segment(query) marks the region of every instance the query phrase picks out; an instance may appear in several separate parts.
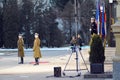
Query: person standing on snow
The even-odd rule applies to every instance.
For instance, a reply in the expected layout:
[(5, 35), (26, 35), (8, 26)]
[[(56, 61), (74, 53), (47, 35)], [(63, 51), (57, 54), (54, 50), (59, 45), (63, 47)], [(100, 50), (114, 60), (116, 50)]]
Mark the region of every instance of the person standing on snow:
[(76, 41), (75, 36), (72, 36), (72, 38), (70, 42), (72, 51), (72, 53), (75, 52)]
[(39, 34), (37, 33), (35, 33), (35, 38), (33, 48), (34, 53), (35, 63), (34, 65), (39, 65), (39, 58), (41, 58), (42, 57), (40, 49), (40, 43)]
[(22, 58), (21, 59), (21, 63), (20, 61), (19, 64), (23, 64), (24, 62), (24, 58), (23, 60), (24, 54), (24, 41), (22, 35), (23, 34), (19, 34), (17, 43), (18, 47), (18, 57)]

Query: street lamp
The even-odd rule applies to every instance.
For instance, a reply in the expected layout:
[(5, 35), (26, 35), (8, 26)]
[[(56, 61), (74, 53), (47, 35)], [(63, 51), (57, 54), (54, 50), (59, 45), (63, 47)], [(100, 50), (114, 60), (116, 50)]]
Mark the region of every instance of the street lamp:
[(113, 35), (111, 26), (112, 24), (112, 18), (113, 20), (112, 15), (112, 8), (113, 0), (109, 0), (109, 9), (110, 7), (109, 12), (109, 30), (108, 28), (109, 34), (109, 41), (110, 39), (109, 43), (111, 43), (108, 45), (112, 46), (115, 46), (115, 41), (113, 40), (115, 40)]
[(109, 3), (113, 3), (113, 0), (109, 0)]
[(110, 17), (110, 25), (112, 22), (111, 23), (112, 16), (112, 7), (113, 1), (116, 1), (114, 0), (109, 0), (110, 6), (110, 13), (109, 11)]
[(112, 13), (112, 6), (113, 0), (109, 0), (110, 6), (110, 11), (109, 9), (110, 13), (109, 11), (110, 17), (110, 26), (111, 24)]

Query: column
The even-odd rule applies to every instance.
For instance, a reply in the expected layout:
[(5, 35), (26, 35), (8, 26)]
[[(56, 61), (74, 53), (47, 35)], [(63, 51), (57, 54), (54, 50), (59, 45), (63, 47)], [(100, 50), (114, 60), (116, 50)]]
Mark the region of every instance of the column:
[(116, 42), (116, 50), (115, 55), (113, 59), (113, 80), (120, 80), (120, 0), (116, 0), (117, 2), (116, 13), (118, 21), (114, 24), (110, 27), (112, 27), (115, 38)]

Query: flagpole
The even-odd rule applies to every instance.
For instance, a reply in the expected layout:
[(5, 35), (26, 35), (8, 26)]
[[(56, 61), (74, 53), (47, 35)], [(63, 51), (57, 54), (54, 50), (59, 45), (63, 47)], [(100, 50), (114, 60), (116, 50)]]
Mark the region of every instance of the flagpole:
[(97, 0), (96, 5), (97, 3), (96, 8), (96, 18), (97, 28), (98, 36), (100, 33), (100, 14), (99, 5), (100, 1), (98, 0)]
[(77, 36), (77, 29), (78, 25), (77, 12), (77, 0), (74, 0), (74, 4), (75, 14), (75, 28), (76, 38)]

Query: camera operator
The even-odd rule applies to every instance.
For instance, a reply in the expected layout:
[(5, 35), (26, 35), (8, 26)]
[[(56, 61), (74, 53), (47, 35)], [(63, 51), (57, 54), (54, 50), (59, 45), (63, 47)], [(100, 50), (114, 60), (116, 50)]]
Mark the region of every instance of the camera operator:
[(75, 52), (76, 41), (75, 36), (72, 36), (72, 38), (70, 42), (72, 51), (72, 53)]
[(78, 34), (77, 37), (76, 45), (80, 48), (78, 49), (81, 50), (82, 44), (82, 40), (80, 34)]

